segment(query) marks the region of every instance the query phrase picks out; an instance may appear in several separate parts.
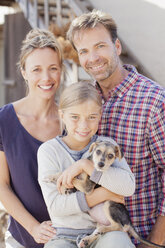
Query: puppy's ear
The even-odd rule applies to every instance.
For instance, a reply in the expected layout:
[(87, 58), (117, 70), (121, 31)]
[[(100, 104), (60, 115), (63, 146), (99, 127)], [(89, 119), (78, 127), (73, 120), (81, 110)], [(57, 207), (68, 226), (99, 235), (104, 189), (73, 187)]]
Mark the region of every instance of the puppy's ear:
[(95, 147), (97, 146), (98, 142), (94, 142), (90, 145), (89, 150), (89, 152), (92, 152)]
[(115, 146), (114, 150), (115, 152), (116, 157), (120, 158), (119, 159), (119, 160), (123, 158), (123, 153), (120, 148), (119, 146)]

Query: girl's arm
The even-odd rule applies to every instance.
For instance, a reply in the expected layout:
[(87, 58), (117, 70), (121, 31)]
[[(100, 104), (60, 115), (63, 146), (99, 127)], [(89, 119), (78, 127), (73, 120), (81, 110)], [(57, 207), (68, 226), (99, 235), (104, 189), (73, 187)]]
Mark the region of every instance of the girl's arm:
[(86, 199), (87, 203), (90, 208), (96, 206), (96, 205), (105, 201), (110, 200), (120, 203), (123, 203), (124, 205), (124, 197), (114, 193), (102, 187), (100, 187), (96, 188), (93, 192), (94, 193), (89, 194), (86, 194)]
[(16, 196), (12, 190), (10, 184), (10, 178), (8, 166), (4, 152), (0, 151), (0, 200), (9, 214), (20, 224), (29, 232), (37, 243), (45, 243), (55, 235), (55, 229), (51, 227), (51, 223), (50, 221), (46, 221), (42, 223), (40, 223), (26, 210), (21, 202)]
[(106, 171), (104, 172), (97, 172), (94, 168), (93, 162), (87, 159), (82, 159), (76, 162), (63, 172), (57, 182), (57, 187), (59, 191), (62, 185), (66, 187), (66, 188), (70, 188), (73, 187), (72, 182), (73, 178), (78, 175), (82, 172), (84, 171), (90, 176), (91, 180), (98, 184), (99, 184), (110, 191), (116, 194), (125, 196), (129, 196), (133, 194), (135, 190), (135, 178), (128, 165), (125, 159), (123, 158), (120, 162), (117, 158), (112, 166)]

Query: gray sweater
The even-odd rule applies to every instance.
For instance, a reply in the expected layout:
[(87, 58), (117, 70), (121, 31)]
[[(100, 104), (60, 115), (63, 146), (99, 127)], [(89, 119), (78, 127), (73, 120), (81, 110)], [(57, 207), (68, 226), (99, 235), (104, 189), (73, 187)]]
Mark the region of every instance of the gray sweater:
[[(55, 183), (48, 183), (43, 180), (46, 176), (54, 174), (63, 171), (75, 162), (73, 158), (66, 147), (59, 141), (59, 137), (50, 140), (46, 142), (41, 145), (38, 151), (38, 178), (48, 210), (51, 219), (54, 227), (58, 230), (67, 230), (72, 232), (72, 234), (74, 229), (76, 233), (83, 233), (82, 230), (92, 229), (96, 228), (96, 222), (91, 217), (88, 213), (90, 209), (87, 204), (84, 193), (78, 191), (69, 195), (61, 195), (57, 190)], [(105, 172), (98, 172), (94, 170), (91, 176), (91, 180), (106, 188), (112, 192), (125, 196), (129, 196), (133, 194), (135, 190), (135, 180), (134, 176), (129, 167), (125, 159), (120, 160), (116, 159), (111, 167)], [(100, 140), (108, 140), (116, 145), (117, 145), (115, 141), (108, 137), (103, 137), (99, 136), (95, 139)], [(87, 148), (81, 158), (87, 158), (89, 155)]]

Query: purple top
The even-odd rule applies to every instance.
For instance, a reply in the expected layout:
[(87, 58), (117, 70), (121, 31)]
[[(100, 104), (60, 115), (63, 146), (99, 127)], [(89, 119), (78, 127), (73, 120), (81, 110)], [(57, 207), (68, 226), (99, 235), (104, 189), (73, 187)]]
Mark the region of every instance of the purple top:
[[(47, 210), (46, 206), (43, 199), (40, 187), (38, 183), (38, 174), (37, 155), (37, 151), (42, 142), (36, 139), (30, 135), (22, 125), (19, 120), (12, 104), (8, 104), (1, 108), (0, 109), (0, 150), (5, 152), (7, 160), (10, 173), (10, 180), (12, 189), (28, 211), (40, 222), (50, 220)], [(11, 217), (10, 218), (9, 230), (14, 238), (20, 243), (27, 248), (39, 248), (43, 247), (43, 244), (37, 244), (29, 233), (16, 221)]]

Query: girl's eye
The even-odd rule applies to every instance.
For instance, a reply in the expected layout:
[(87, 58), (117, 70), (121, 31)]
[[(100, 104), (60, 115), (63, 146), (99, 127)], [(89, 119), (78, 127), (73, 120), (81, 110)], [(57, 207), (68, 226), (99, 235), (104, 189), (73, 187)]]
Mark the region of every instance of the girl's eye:
[(72, 119), (77, 120), (78, 118), (78, 116), (71, 116)]
[(96, 119), (96, 116), (90, 116), (89, 119), (92, 120)]

